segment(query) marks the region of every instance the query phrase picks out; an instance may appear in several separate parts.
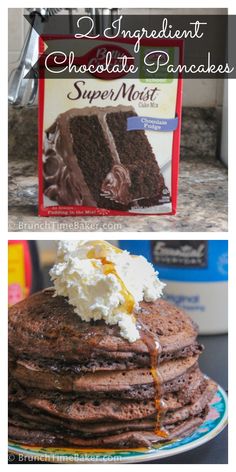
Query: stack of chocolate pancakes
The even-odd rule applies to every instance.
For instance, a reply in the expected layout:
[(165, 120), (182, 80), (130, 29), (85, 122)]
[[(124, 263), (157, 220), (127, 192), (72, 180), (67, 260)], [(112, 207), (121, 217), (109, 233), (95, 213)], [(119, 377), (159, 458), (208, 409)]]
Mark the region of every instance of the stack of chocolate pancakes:
[(48, 289), (32, 296), (11, 308), (9, 322), (10, 369), (9, 406), (9, 438), (19, 443), (37, 446), (51, 446), (101, 448), (123, 448), (150, 447), (163, 441), (168, 441), (189, 435), (204, 421), (216, 389), (216, 384), (201, 373), (197, 362), (203, 347), (196, 342), (197, 328), (187, 315), (162, 299), (152, 303), (141, 302), (141, 311), (135, 314), (140, 332), (140, 339), (131, 344), (120, 336), (118, 326), (108, 326), (102, 321), (88, 323), (82, 321), (64, 297), (55, 296), (52, 290)]

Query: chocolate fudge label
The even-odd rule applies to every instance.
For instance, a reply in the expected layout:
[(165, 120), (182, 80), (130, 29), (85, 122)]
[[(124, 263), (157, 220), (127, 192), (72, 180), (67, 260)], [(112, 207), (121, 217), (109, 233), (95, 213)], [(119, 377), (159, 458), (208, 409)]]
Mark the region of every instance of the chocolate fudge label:
[[(39, 181), (39, 212), (41, 216), (80, 215), (98, 215), (105, 210), (107, 215), (128, 214), (174, 214), (176, 209), (178, 165), (181, 118), (181, 103), (182, 81), (175, 77), (170, 77), (165, 80), (148, 77), (139, 77), (127, 76), (114, 76), (82, 78), (60, 78), (51, 76), (40, 81), (39, 100), (40, 143), (39, 150), (40, 170)], [(80, 58), (102, 61), (102, 48), (110, 45), (101, 41), (84, 39), (80, 43)], [(123, 42), (122, 48), (113, 41), (110, 48), (120, 54), (132, 52), (133, 44)], [(177, 64), (181, 55), (180, 42), (165, 47), (170, 50)], [(55, 39), (54, 48), (60, 50), (60, 40)], [(68, 43), (68, 50), (70, 50), (70, 39), (65, 39)]]
[(150, 118), (142, 116), (138, 116), (140, 117), (131, 117), (127, 119), (127, 131), (134, 130), (159, 131), (173, 131), (177, 128), (178, 124), (178, 118), (170, 119), (164, 119)]
[(170, 241), (164, 240), (166, 241), (152, 241), (151, 252), (152, 250), (152, 260), (154, 264), (164, 266), (184, 267), (189, 268), (191, 267), (196, 268), (207, 268), (208, 258), (207, 259), (208, 252), (207, 241), (200, 240), (196, 241), (176, 241), (172, 240)]

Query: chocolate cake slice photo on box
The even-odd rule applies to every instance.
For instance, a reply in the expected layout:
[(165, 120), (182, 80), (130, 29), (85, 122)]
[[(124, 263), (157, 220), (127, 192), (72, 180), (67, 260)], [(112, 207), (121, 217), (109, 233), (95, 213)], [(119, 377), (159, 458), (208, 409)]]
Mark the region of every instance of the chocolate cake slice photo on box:
[(127, 131), (127, 118), (137, 116), (133, 108), (119, 105), (112, 107), (89, 107), (81, 109), (72, 109), (59, 115), (51, 127), (46, 130), (45, 137), (43, 164), (44, 195), (62, 205), (81, 205), (127, 211), (132, 208), (147, 207), (170, 202), (170, 195), (151, 146), (144, 131)]
[[(40, 80), (39, 87), (39, 212), (40, 216), (93, 215), (105, 214), (110, 215), (161, 214), (174, 214), (176, 210), (181, 118), (182, 79), (178, 77), (171, 77), (167, 79), (154, 79), (131, 77), (96, 77), (92, 75), (88, 78), (75, 78), (46, 77)], [(83, 58), (92, 48), (95, 52), (101, 45), (98, 40), (91, 43), (83, 41)], [(176, 55), (176, 61), (180, 61), (183, 43), (171, 44), (171, 49), (167, 41), (167, 45)], [(128, 54), (131, 45), (124, 44)]]
[(137, 448), (144, 453), (167, 444), (177, 444), (181, 439), (200, 434), (200, 427), (206, 428), (214, 414), (213, 405), (218, 387), (217, 383), (202, 373), (199, 366), (199, 358), (204, 348), (197, 340), (198, 328), (188, 315), (163, 299), (162, 294), (164, 287), (153, 267), (143, 256), (134, 256), (104, 241), (60, 241), (58, 248), (57, 259), (50, 272), (54, 286), (37, 293), (12, 306), (9, 313), (9, 431), (10, 447), (47, 448), (42, 450), (50, 455), (51, 448), (73, 448), (73, 452), (84, 453), (103, 449), (104, 453), (111, 454), (111, 447), (123, 452)]

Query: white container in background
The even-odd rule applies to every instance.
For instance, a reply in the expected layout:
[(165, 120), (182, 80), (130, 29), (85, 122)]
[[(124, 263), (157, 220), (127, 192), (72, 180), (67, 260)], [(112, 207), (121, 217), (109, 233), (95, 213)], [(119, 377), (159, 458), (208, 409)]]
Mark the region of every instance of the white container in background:
[(119, 246), (135, 254), (142, 254), (152, 263), (159, 272), (160, 279), (166, 283), (164, 294), (165, 298), (169, 301), (185, 310), (198, 325), (201, 334), (215, 334), (226, 333), (228, 328), (227, 317), (228, 308), (227, 303), (228, 295), (227, 291), (228, 269), (228, 243), (226, 240), (216, 241), (197, 240), (191, 241), (162, 240), (160, 241), (120, 241)]

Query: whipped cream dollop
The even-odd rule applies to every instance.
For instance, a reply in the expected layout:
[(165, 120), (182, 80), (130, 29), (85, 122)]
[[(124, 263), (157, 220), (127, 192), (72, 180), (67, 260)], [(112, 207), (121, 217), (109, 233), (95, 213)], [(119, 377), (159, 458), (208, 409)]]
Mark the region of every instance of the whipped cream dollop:
[(128, 251), (124, 251), (104, 241), (63, 241), (59, 242), (56, 262), (50, 272), (55, 288), (55, 295), (65, 296), (73, 307), (76, 314), (83, 320), (88, 322), (92, 320), (104, 320), (107, 325), (119, 325), (121, 336), (132, 342), (136, 341), (140, 337), (136, 322), (135, 314), (140, 308), (139, 303), (144, 300), (148, 302), (154, 301), (161, 296), (164, 285), (158, 278), (158, 274), (150, 263), (142, 256), (133, 256)]

